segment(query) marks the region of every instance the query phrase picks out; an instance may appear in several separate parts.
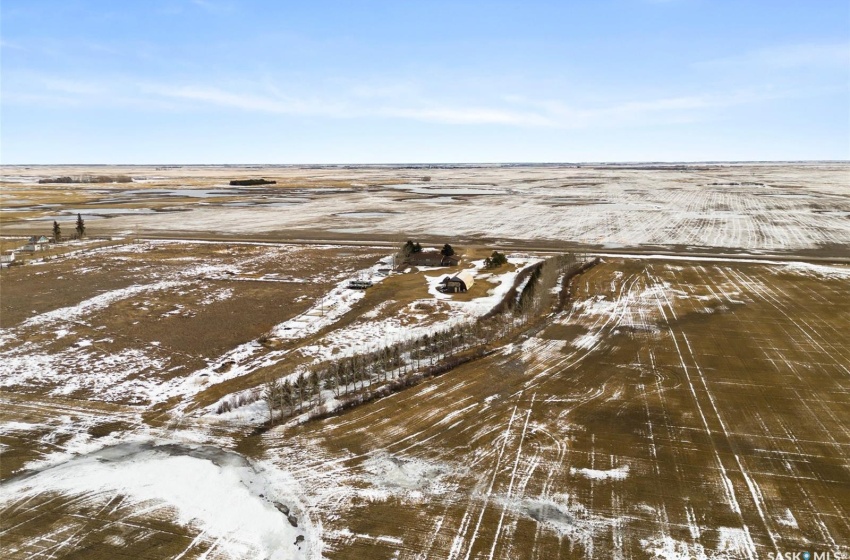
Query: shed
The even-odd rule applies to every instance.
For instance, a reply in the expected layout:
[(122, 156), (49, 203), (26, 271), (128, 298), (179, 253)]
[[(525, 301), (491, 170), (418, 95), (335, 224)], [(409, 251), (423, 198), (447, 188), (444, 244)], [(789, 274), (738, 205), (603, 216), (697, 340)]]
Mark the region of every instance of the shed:
[(464, 270), (453, 276), (447, 276), (443, 278), (440, 283), (440, 291), (448, 293), (460, 293), (468, 291), (474, 285), (474, 276), (470, 270)]
[(350, 289), (363, 289), (363, 290), (367, 289), (373, 285), (372, 281), (366, 280), (350, 280), (347, 286)]
[(459, 256), (455, 255), (443, 255), (441, 261), (441, 266), (457, 266), (461, 260)]

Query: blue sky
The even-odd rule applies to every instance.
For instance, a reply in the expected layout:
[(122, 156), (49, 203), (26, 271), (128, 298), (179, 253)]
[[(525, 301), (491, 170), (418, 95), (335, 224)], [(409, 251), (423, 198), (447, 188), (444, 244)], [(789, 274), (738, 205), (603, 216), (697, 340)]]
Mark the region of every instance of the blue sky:
[(850, 4), (845, 0), (781, 1), (708, 0), (482, 1), (309, 1), (193, 0), (95, 1), (2, 0), (1, 14), (0, 157), (3, 163), (283, 163), (653, 161), (850, 159)]

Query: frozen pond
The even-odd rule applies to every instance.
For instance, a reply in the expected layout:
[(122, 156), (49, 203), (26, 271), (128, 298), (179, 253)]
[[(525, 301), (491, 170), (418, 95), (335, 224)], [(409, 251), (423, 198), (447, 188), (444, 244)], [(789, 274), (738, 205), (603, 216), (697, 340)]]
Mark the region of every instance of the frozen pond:
[(196, 189), (187, 188), (183, 189), (158, 189), (154, 190), (142, 189), (135, 189), (123, 191), (115, 193), (117, 195), (128, 196), (148, 196), (152, 197), (161, 196), (186, 197), (193, 198), (210, 198), (224, 196), (239, 195), (240, 191), (228, 189)]
[(61, 214), (44, 216), (29, 218), (30, 221), (54, 221), (67, 220), (75, 217), (79, 213), (84, 220), (95, 220), (121, 216), (147, 215), (168, 212), (174, 212), (179, 210), (166, 210), (160, 211), (148, 208), (110, 208), (94, 209), (90, 208), (88, 209), (72, 209), (64, 210)]
[(397, 214), (400, 212), (382, 211), (354, 211), (350, 212), (346, 212), (334, 214), (339, 217), (360, 218), (380, 218)]

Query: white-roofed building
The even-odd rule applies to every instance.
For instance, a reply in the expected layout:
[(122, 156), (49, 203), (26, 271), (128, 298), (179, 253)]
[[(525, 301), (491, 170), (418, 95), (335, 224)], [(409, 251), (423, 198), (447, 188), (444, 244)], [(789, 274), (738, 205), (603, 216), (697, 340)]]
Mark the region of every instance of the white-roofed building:
[(440, 291), (447, 293), (456, 293), (468, 291), (474, 284), (474, 276), (471, 270), (463, 270), (453, 276), (446, 276), (440, 283)]

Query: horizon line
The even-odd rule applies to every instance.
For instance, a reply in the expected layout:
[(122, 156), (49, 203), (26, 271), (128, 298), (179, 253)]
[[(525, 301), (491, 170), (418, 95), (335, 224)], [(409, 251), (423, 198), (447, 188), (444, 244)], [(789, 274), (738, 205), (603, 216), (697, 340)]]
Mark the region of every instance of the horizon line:
[(372, 166), (393, 167), (409, 166), (414, 167), (437, 166), (558, 166), (609, 165), (683, 165), (706, 164), (755, 164), (764, 163), (768, 164), (787, 163), (850, 163), (850, 158), (846, 159), (775, 159), (747, 160), (610, 160), (588, 161), (547, 161), (455, 162), (376, 162), (362, 163), (346, 162), (324, 163), (213, 163), (172, 163), (168, 162), (148, 163), (0, 163), (0, 168), (11, 167), (49, 167), (53, 166), (76, 167), (104, 167), (111, 166), (144, 167), (154, 166), (173, 167), (339, 167), (343, 166), (356, 167), (368, 167)]

